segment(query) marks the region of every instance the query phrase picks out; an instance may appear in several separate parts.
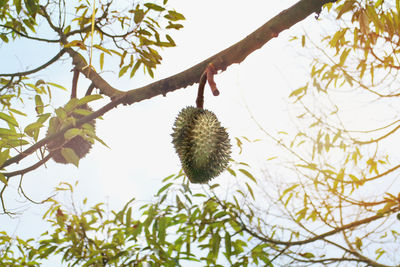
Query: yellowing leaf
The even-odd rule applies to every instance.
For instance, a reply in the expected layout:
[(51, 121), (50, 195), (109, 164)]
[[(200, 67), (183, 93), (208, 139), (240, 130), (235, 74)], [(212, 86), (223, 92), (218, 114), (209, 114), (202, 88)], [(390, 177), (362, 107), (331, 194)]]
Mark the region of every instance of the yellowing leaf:
[(100, 56), (100, 69), (103, 70), (104, 62), (104, 53), (101, 53)]
[(44, 110), (44, 105), (42, 100), (40, 96), (41, 95), (36, 94), (38, 95), (35, 95), (35, 105), (36, 105), (35, 109), (37, 113), (38, 114), (42, 114)]
[(82, 49), (83, 50), (87, 50), (85, 45), (82, 41), (78, 40), (74, 40), (68, 43), (69, 44), (64, 45), (65, 48), (74, 47), (78, 47)]
[(110, 55), (112, 55), (110, 51), (107, 49), (99, 45), (94, 45), (92, 46)]
[(6, 114), (2, 112), (0, 112), (0, 119), (1, 119), (14, 126), (18, 127), (18, 122), (13, 117)]
[(64, 138), (67, 140), (69, 140), (73, 138), (82, 133), (82, 130), (77, 128), (72, 128), (68, 130), (64, 133)]
[(129, 65), (127, 65), (121, 68), (119, 73), (119, 77), (123, 76), (125, 74), (129, 67)]
[(4, 175), (5, 174), (0, 173), (0, 182), (4, 183), (6, 186), (8, 183), (8, 181)]
[(69, 148), (62, 148), (61, 151), (61, 153), (64, 158), (68, 163), (71, 163), (74, 164), (77, 168), (79, 164), (79, 158), (76, 154), (73, 149)]
[(257, 183), (257, 182), (254, 176), (246, 170), (244, 169), (239, 169), (240, 173), (241, 172), (249, 178), (256, 183)]

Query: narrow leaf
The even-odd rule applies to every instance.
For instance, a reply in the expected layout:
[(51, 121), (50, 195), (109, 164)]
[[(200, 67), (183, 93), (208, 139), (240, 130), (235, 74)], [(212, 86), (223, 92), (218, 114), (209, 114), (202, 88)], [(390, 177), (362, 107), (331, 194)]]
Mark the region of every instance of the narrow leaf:
[(73, 164), (77, 167), (79, 167), (79, 158), (76, 154), (73, 149), (69, 148), (62, 148), (61, 151), (61, 153), (64, 158), (68, 163), (72, 163)]
[(1, 119), (14, 126), (18, 127), (18, 122), (12, 117), (2, 112), (0, 112), (0, 119)]

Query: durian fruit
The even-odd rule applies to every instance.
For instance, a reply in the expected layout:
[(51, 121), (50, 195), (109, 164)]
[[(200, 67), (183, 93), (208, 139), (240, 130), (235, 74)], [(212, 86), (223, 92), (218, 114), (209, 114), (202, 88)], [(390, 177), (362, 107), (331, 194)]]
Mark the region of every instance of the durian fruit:
[(222, 127), (215, 114), (208, 110), (190, 106), (181, 110), (176, 119), (174, 124), (172, 136), (173, 138), (172, 142), (179, 157), (184, 171), (191, 182), (196, 183), (205, 183), (217, 176), (225, 170), (229, 162), (231, 151), (231, 147), (229, 137), (226, 129)]
[[(52, 158), (55, 162), (59, 163), (66, 164), (70, 163), (64, 157), (61, 152), (61, 148), (71, 148), (80, 159), (86, 156), (89, 152), (92, 146), (93, 141), (88, 137), (84, 138), (82, 135), (78, 135), (67, 141), (65, 140), (63, 136), (58, 137), (47, 144), (47, 150), (52, 153)], [(50, 121), (49, 128), (47, 132), (46, 137), (56, 132), (62, 128), (63, 124), (58, 117), (53, 117)], [(74, 121), (78, 120), (85, 116), (85, 115), (79, 113), (88, 113), (86, 112), (82, 112), (78, 113), (77, 111), (87, 111), (91, 112), (92, 110), (87, 104), (77, 107), (71, 116)], [(80, 128), (91, 128), (92, 131), (95, 132), (95, 120), (93, 120), (81, 126)]]

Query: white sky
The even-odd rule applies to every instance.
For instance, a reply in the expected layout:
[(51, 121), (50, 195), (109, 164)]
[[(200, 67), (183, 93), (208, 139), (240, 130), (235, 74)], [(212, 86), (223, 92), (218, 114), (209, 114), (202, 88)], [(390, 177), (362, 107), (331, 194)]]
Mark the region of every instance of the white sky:
[[(137, 200), (150, 200), (160, 187), (162, 178), (179, 171), (180, 164), (172, 146), (170, 134), (175, 117), (181, 108), (190, 105), (194, 105), (197, 92), (196, 86), (169, 93), (166, 98), (158, 97), (126, 107), (119, 107), (105, 115), (103, 121), (97, 121), (97, 134), (110, 146), (111, 150), (96, 143), (91, 153), (81, 160), (79, 170), (73, 166), (59, 165), (51, 161), (46, 168), (41, 168), (24, 176), (24, 187), (28, 195), (37, 200), (45, 199), (60, 181), (72, 182), (79, 178), (78, 199), (87, 196), (90, 203), (109, 202), (111, 208), (119, 209), (128, 200), (135, 196)], [(212, 97), (207, 86), (205, 97), (205, 108), (213, 110), (218, 116), (223, 126), (227, 127), (232, 141), (237, 136), (246, 136), (250, 138), (264, 138), (250, 118), (246, 105), (266, 129), (274, 133), (280, 130), (289, 130), (291, 126), (287, 110), (288, 96), (291, 90), (303, 85), (309, 76), (305, 61), (299, 57), (296, 48), (300, 44), (288, 41), (289, 37), (315, 26), (318, 31), (317, 21), (312, 16), (279, 36), (251, 55), (242, 64), (232, 66), (215, 78), (221, 93), (219, 97)], [(185, 15), (184, 28), (171, 34), (175, 40), (177, 47), (163, 50), (163, 63), (155, 72), (156, 80), (172, 75), (193, 65), (240, 40), (277, 14), (297, 1), (278, 1), (250, 0), (246, 2), (227, 0), (206, 0), (200, 1), (170, 0), (169, 5)], [(23, 215), (15, 219), (11, 219), (6, 216), (0, 216), (0, 228), (24, 237), (31, 237), (44, 231), (46, 226), (40, 219), (44, 211), (43, 206), (7, 201), (9, 206), (17, 205), (29, 208)], [(267, 142), (247, 149), (246, 158), (258, 164), (277, 153)], [(149, 77), (134, 80), (122, 79), (110, 79), (112, 85), (121, 90), (129, 90), (152, 81)], [(62, 74), (47, 74), (49, 78), (57, 78), (57, 82), (69, 87), (71, 76), (66, 67), (70, 68), (70, 61), (66, 61)], [(25, 66), (18, 50), (19, 46), (13, 46), (13, 50), (7, 57), (18, 66)], [(231, 179), (230, 175), (220, 175), (215, 182)], [(63, 93), (65, 102), (70, 93)], [(29, 66), (37, 66), (34, 61)], [(107, 77), (118, 74), (106, 74)], [(233, 158), (237, 157), (236, 149)]]

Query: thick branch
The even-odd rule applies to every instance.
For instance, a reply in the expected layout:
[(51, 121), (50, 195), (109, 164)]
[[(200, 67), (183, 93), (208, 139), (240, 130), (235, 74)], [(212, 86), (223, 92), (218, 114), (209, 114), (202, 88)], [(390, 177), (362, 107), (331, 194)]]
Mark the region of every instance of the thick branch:
[(119, 96), (123, 95), (124, 93), (115, 88), (114, 88), (106, 81), (93, 69), (89, 67), (87, 67), (87, 63), (84, 60), (81, 55), (71, 48), (65, 48), (68, 54), (72, 57), (74, 65), (76, 70), (78, 70), (83, 74), (84, 74), (86, 78), (90, 79), (95, 87), (100, 89), (100, 93), (104, 94), (108, 96), (113, 99), (117, 98)]

